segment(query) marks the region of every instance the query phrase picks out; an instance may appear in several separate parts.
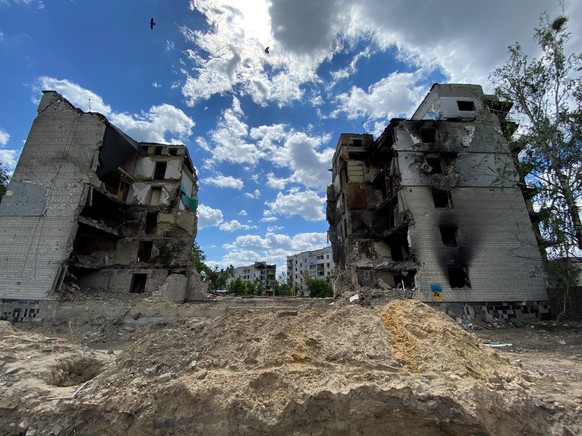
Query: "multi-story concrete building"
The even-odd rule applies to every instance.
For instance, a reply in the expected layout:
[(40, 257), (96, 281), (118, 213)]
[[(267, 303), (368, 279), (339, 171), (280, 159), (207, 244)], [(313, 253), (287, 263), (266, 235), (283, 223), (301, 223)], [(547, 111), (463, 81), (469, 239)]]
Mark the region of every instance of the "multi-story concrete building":
[(410, 120), (393, 119), (378, 139), (366, 134), (341, 134), (333, 160), (333, 181), (328, 190), (327, 218), (330, 224), (329, 237), (333, 247), (333, 256), (342, 282), (356, 291), (363, 286), (391, 288), (399, 286), (414, 290), (417, 297), (458, 315), (511, 318), (525, 314), (548, 314), (547, 299), (541, 258), (507, 144), (501, 130), (508, 107), (484, 95), (479, 85), (443, 85), (435, 84)]
[(301, 295), (306, 295), (307, 291), (307, 287), (305, 278), (309, 277), (317, 279), (323, 279), (334, 276), (335, 270), (335, 266), (332, 254), (332, 246), (316, 250), (303, 252), (293, 255), (287, 257), (287, 283)]
[(109, 292), (114, 293), (137, 293), (177, 301), (193, 298), (196, 288), (193, 284), (190, 252), (197, 228), (197, 175), (185, 145), (138, 143), (116, 128), (101, 114), (81, 111), (56, 92), (46, 90), (39, 104), (38, 111), (0, 209), (0, 279), (1, 317), (11, 319), (42, 317), (43, 302), (54, 301), (64, 294)]
[(254, 264), (246, 266), (238, 267), (233, 270), (233, 275), (229, 278), (229, 282), (237, 278), (239, 278), (245, 282), (249, 282), (253, 283), (258, 280), (264, 288), (266, 296), (273, 296), (275, 291), (276, 281), (276, 264), (268, 264), (264, 261), (262, 262), (255, 262)]

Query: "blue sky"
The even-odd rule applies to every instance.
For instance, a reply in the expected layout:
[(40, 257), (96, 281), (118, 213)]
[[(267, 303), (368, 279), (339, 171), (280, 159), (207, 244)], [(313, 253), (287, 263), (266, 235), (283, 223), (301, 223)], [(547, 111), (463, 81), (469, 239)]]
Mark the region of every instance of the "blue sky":
[[(12, 171), (36, 113), (36, 105), (43, 89), (57, 90), (81, 109), (100, 112), (136, 140), (184, 143), (188, 148), (199, 173), (199, 230), (197, 239), (211, 265), (239, 266), (262, 260), (284, 266), (287, 255), (326, 246), (325, 188), (330, 182), (331, 159), (341, 132), (380, 134), (391, 117), (410, 116), (433, 82), (479, 83), (489, 90), (487, 75), (507, 58), (507, 46), (519, 40), (533, 55), (532, 31), (544, 9), (554, 16), (561, 10), (554, 0), (427, 1), (345, 0), (0, 0), (0, 162)], [(574, 49), (581, 49), (582, 0), (565, 2)], [(151, 16), (157, 24), (152, 31), (148, 26)]]

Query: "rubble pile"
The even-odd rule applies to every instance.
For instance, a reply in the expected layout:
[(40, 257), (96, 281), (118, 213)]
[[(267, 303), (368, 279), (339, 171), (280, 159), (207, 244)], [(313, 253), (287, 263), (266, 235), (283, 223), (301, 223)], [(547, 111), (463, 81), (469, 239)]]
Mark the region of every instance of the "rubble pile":
[[(399, 300), (378, 308), (336, 303), (315, 305), (310, 308), (269, 311), (237, 311), (215, 319), (186, 321), (141, 338), (116, 356), (75, 346), (65, 341), (19, 332), (6, 323), (0, 323), (0, 426), (6, 434), (101, 434), (153, 435), (158, 434), (292, 434), (296, 435), (349, 434), (386, 435), (553, 434), (543, 411), (529, 395), (529, 385), (520, 368), (486, 346), (451, 320), (416, 300)], [(79, 366), (91, 368), (91, 372), (78, 374)], [(39, 362), (32, 368), (26, 368), (30, 361)]]

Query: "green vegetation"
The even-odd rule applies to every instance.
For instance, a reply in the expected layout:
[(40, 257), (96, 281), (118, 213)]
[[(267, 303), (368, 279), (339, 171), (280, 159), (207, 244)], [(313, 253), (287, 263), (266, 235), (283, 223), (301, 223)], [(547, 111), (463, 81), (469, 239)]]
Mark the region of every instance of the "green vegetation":
[(253, 282), (248, 282), (244, 281), (239, 277), (237, 277), (228, 284), (226, 288), (229, 293), (238, 296), (263, 295), (265, 289), (263, 285), (258, 278)]
[(582, 249), (582, 226), (578, 204), (582, 196), (582, 79), (580, 73), (582, 69), (582, 54), (566, 53), (566, 47), (570, 34), (566, 31), (567, 17), (561, 16), (551, 21), (545, 12), (540, 18), (540, 24), (535, 30), (534, 37), (540, 49), (538, 58), (530, 58), (523, 52), (519, 43), (509, 47), (510, 58), (505, 65), (493, 71), (491, 76), (499, 99), (513, 102), (513, 108), (519, 115), (519, 127), (514, 134), (512, 145), (518, 152), (518, 168), (530, 191), (533, 203), (539, 206), (538, 217), (543, 249), (549, 248), (550, 257), (565, 257), (573, 255), (575, 249)]
[(310, 298), (328, 298), (333, 297), (333, 289), (331, 283), (331, 276), (329, 276), (324, 279), (315, 279), (310, 277), (306, 275), (305, 279), (306, 281), (307, 287), (310, 293)]
[(569, 18), (563, 15), (551, 20), (548, 14), (543, 13), (533, 36), (539, 48), (538, 57), (529, 57), (523, 52), (519, 43), (509, 47), (509, 60), (501, 67), (493, 71), (491, 76), (499, 99), (513, 102), (513, 108), (519, 115), (519, 128), (515, 125), (509, 134), (513, 134), (510, 143), (524, 192), (535, 206), (538, 244), (544, 260), (549, 283), (558, 293), (559, 306), (552, 309), (559, 318), (567, 312), (572, 304), (571, 289), (579, 285), (576, 255), (582, 247), (582, 225), (579, 206), (582, 199), (582, 76), (582, 54), (566, 52), (570, 35), (565, 29)]
[(281, 272), (277, 275), (277, 279), (275, 287), (275, 295), (278, 296), (287, 296), (291, 294), (291, 288), (287, 282), (287, 278), (285, 273)]
[(194, 241), (191, 252), (191, 256), (194, 267), (201, 277), (204, 282), (208, 283), (208, 291), (214, 291), (223, 289), (227, 289), (227, 282), (229, 278), (233, 273), (234, 267), (231, 265), (225, 269), (219, 269), (216, 265), (213, 269), (205, 263), (206, 257), (204, 253), (196, 241), (195, 243)]

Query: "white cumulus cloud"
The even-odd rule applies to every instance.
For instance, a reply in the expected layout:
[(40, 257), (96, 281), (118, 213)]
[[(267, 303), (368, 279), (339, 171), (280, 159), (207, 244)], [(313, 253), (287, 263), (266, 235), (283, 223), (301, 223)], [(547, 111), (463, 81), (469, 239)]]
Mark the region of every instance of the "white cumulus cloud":
[(219, 227), (220, 230), (228, 232), (234, 232), (240, 230), (249, 230), (257, 227), (245, 224), (240, 223), (238, 220), (232, 220), (227, 222), (222, 223)]
[(223, 212), (219, 209), (215, 209), (209, 206), (203, 205), (205, 204), (200, 204), (197, 209), (198, 217), (198, 228), (199, 230), (210, 227), (219, 226), (223, 221)]
[(308, 221), (317, 221), (325, 219), (324, 209), (325, 197), (320, 197), (315, 191), (306, 191), (292, 190), (286, 194), (279, 192), (275, 200), (267, 203), (268, 210), (273, 214), (288, 216), (298, 215)]
[(226, 176), (221, 174), (217, 174), (210, 177), (205, 178), (201, 180), (201, 183), (206, 184), (212, 185), (223, 188), (231, 188), (240, 190), (244, 187), (244, 182), (240, 179), (230, 176)]
[(61, 94), (74, 105), (85, 111), (91, 111), (103, 114), (114, 124), (134, 139), (139, 141), (179, 143), (189, 137), (192, 133), (192, 128), (196, 123), (180, 109), (170, 104), (163, 104), (151, 107), (148, 111), (144, 111), (138, 114), (133, 114), (113, 111), (110, 105), (107, 105), (99, 95), (75, 83), (65, 79), (57, 79), (44, 76), (39, 78), (35, 86), (35, 90), (53, 90)]

